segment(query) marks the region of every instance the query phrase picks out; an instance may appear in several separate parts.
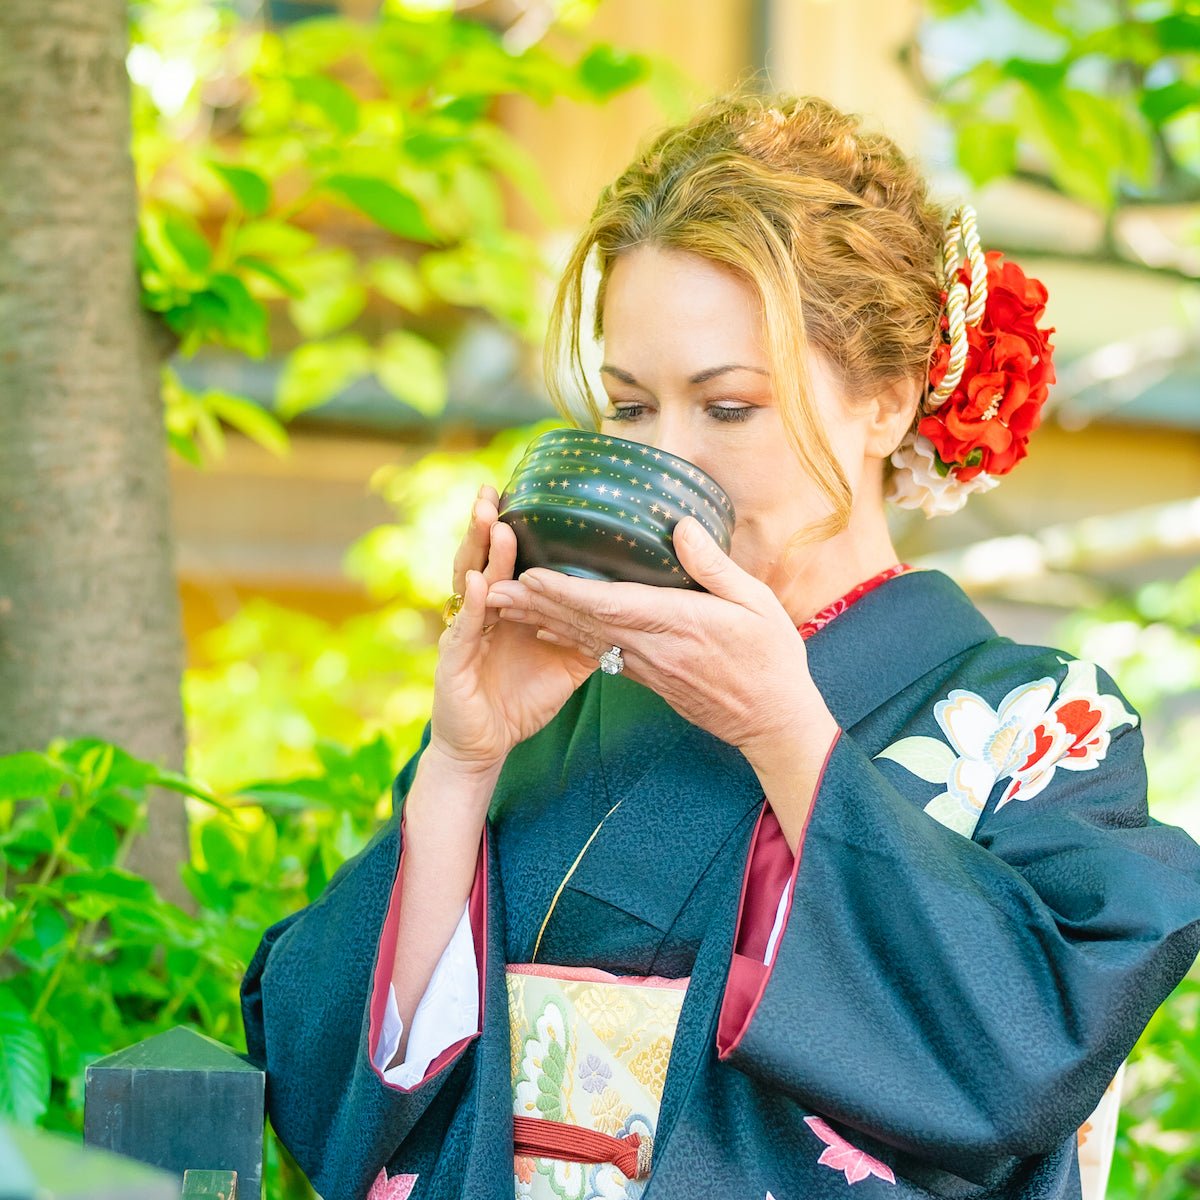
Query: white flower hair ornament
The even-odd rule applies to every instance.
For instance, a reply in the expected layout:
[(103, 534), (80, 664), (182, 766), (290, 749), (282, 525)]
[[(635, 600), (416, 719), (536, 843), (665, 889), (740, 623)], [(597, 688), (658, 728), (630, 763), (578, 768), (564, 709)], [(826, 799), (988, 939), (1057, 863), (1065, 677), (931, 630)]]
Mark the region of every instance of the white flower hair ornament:
[[(928, 518), (957, 512), (972, 493), (990, 491), (1026, 454), (1029, 435), (1038, 426), (1050, 384), (1055, 381), (1050, 335), (1055, 327), (1038, 327), (1048, 297), (1045, 286), (1012, 262), (1002, 262), (1002, 251), (981, 251), (974, 208), (965, 203), (958, 206), (947, 223), (944, 245), (944, 277), (948, 285), (941, 293), (943, 308), (918, 419), (891, 456), (893, 469), (884, 498), (901, 507), (922, 509)], [(959, 263), (959, 234), (965, 246), (964, 262)]]

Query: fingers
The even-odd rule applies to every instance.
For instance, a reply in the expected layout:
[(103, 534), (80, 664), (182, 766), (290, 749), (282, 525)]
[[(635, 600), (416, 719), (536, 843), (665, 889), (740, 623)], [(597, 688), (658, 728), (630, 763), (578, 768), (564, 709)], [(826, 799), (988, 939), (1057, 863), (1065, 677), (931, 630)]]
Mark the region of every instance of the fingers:
[(474, 502), (468, 521), (467, 531), (456, 552), (453, 565), (452, 591), (463, 594), (466, 574), (470, 570), (482, 571), (488, 561), (491, 544), (491, 530), (497, 520), (499, 498), (494, 488), (485, 484), (480, 487)]
[(602, 626), (657, 632), (667, 631), (677, 625), (680, 596), (668, 594), (676, 590), (629, 582), (615, 582), (585, 579), (546, 568), (526, 569), (512, 585), (502, 581), (492, 589), (494, 594), (507, 596), (517, 607), (529, 607), (553, 615), (579, 614), (589, 628)]
[[(501, 580), (512, 580), (514, 572), (517, 552), (517, 543), (515, 531), (505, 522), (498, 519), (491, 526), (490, 533), (491, 537), (489, 553), (484, 575), (489, 585)], [(488, 622), (495, 620), (495, 611), (489, 609)]]
[(464, 598), (463, 604), (450, 626), (445, 629), (438, 640), (439, 655), (456, 663), (477, 652), (485, 621), (487, 585), (481, 572), (474, 570), (467, 570), (461, 590)]
[(677, 522), (673, 532), (673, 545), (684, 569), (711, 594), (741, 605), (754, 611), (763, 611), (763, 605), (769, 603), (767, 586), (737, 565), (721, 548), (700, 522), (690, 515)]

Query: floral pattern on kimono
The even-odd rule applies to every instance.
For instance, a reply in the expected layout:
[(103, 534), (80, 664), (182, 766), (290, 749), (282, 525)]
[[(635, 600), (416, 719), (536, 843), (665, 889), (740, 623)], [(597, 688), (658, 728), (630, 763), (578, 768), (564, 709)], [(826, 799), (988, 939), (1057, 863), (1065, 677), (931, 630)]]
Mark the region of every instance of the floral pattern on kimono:
[(1013, 687), (994, 710), (978, 693), (956, 688), (934, 706), (933, 715), (947, 741), (922, 735), (900, 738), (873, 757), (896, 762), (920, 778), (946, 788), (925, 804), (925, 811), (946, 826), (971, 837), (996, 783), (1011, 780), (996, 804), (997, 811), (1012, 800), (1029, 801), (1044, 791), (1058, 769), (1077, 771), (1093, 770), (1105, 757), (1113, 730), (1123, 725), (1135, 726), (1139, 719), (1115, 696), (1100, 693), (1093, 662), (1058, 658), (1068, 668), (1060, 686), (1049, 676)]

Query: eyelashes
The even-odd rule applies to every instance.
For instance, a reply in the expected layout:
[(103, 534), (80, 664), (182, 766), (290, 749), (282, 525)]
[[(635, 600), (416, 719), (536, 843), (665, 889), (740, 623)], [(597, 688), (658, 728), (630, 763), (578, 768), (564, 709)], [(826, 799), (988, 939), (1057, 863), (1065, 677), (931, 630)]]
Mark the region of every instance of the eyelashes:
[[(736, 407), (712, 405), (707, 410), (715, 420), (721, 423), (737, 423), (746, 421), (755, 406), (750, 405)], [(632, 404), (613, 409), (604, 418), (618, 422), (636, 420), (646, 405)]]

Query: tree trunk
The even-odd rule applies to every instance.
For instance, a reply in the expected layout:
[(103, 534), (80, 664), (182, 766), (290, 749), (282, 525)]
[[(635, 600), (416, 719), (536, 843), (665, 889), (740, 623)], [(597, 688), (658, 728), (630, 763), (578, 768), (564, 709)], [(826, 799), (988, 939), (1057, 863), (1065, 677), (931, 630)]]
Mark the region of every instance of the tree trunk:
[[(0, 0), (0, 753), (44, 746), (53, 736), (99, 736), (176, 769), (183, 762), (184, 736), (179, 684), (183, 659), (179, 601), (173, 570), (168, 479), (158, 372), (171, 343), (159, 321), (140, 307), (135, 260), (137, 197), (130, 148), (127, 0)], [(172, 900), (187, 902), (177, 871), (187, 852), (186, 813), (180, 798), (162, 793), (152, 799), (150, 824), (126, 865), (147, 875)]]

